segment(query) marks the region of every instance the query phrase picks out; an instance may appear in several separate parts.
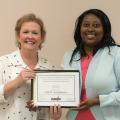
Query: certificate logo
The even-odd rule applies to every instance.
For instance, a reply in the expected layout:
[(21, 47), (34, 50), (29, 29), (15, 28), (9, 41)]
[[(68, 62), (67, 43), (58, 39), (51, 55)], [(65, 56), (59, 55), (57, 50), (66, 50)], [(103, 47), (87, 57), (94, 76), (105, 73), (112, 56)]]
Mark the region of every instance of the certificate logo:
[(62, 100), (61, 99), (59, 96), (57, 97), (52, 97), (51, 100), (58, 101)]

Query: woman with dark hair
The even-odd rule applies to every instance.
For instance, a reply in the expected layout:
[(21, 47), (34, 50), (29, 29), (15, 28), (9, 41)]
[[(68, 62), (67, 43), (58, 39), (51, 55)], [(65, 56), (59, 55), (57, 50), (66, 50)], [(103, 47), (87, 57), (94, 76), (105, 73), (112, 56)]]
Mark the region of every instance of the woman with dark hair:
[(96, 9), (91, 9), (86, 11), (78, 17), (78, 18), (75, 25), (74, 38), (76, 44), (75, 48), (65, 53), (61, 64), (61, 68), (65, 70), (73, 69), (74, 70), (78, 69), (80, 72), (80, 83), (82, 87), (80, 89), (81, 92), (80, 97), (80, 103), (78, 107), (74, 109), (70, 109), (67, 115), (67, 120), (119, 120), (120, 118), (120, 112), (119, 114), (120, 108), (120, 49), (116, 43), (115, 42), (111, 35), (111, 24), (108, 17), (107, 16), (103, 11)]

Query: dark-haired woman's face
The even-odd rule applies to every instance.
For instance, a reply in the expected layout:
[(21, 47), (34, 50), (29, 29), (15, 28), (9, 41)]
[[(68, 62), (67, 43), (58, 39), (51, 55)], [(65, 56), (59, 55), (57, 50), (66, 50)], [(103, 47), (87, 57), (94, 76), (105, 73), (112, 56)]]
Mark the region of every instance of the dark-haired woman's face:
[(103, 36), (104, 33), (102, 24), (99, 18), (96, 16), (92, 14), (89, 14), (85, 16), (82, 22), (80, 30), (81, 36), (82, 39), (85, 46), (89, 47), (93, 47), (97, 45), (102, 40)]

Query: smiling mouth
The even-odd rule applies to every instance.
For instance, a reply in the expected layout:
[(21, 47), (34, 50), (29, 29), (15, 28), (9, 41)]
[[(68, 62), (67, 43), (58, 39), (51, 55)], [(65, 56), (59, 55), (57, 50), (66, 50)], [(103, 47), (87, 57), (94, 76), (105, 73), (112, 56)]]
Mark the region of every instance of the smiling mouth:
[(86, 34), (87, 38), (90, 39), (94, 39), (95, 38), (95, 34)]
[(36, 43), (33, 41), (29, 40), (25, 40), (25, 44), (26, 43), (34, 45)]

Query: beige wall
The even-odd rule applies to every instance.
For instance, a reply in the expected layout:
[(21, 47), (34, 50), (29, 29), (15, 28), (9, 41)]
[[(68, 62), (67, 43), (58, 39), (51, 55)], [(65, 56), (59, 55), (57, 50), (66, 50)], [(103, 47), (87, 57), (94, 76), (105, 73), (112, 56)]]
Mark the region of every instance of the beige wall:
[(109, 17), (111, 21), (113, 30), (113, 36), (117, 42), (120, 42), (119, 38), (120, 34), (120, 23), (119, 25), (120, 17), (119, 11), (120, 9), (120, 4), (119, 0), (1, 0), (0, 3), (0, 16), (1, 14), (0, 21), (0, 56), (11, 52), (16, 49), (15, 43), (14, 28), (17, 19), (23, 15), (27, 13), (31, 13), (32, 12), (39, 16), (43, 19), (44, 22), (46, 27), (47, 33), (46, 41), (43, 47), (41, 54), (41, 56), (48, 58), (52, 63), (58, 67), (59, 65), (64, 52), (70, 48), (74, 47), (73, 37), (73, 33), (74, 25), (76, 18), (85, 10), (91, 8), (99, 8), (103, 10)]

